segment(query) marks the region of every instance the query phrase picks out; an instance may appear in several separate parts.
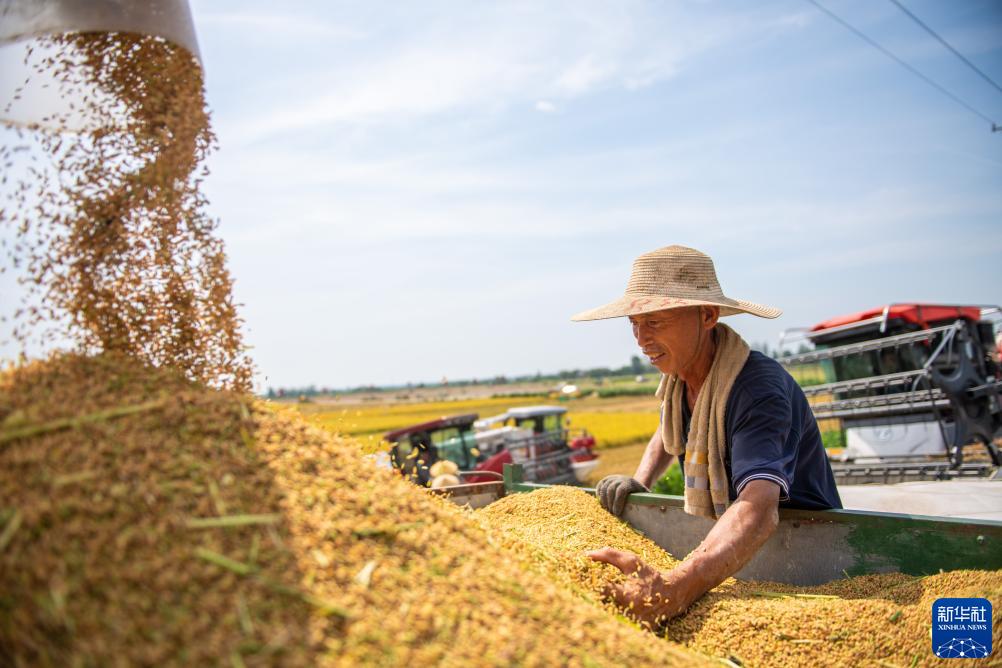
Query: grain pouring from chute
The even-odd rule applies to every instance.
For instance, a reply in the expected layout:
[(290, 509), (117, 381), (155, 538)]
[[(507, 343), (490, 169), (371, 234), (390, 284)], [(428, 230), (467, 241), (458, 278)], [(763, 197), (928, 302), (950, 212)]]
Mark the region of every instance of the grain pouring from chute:
[[(14, 269), (22, 291), (22, 302), (11, 319), (13, 342), (22, 349), (68, 346), (85, 353), (122, 352), (146, 363), (183, 370), (188, 377), (220, 387), (249, 390), (252, 374), (223, 245), (200, 188), (206, 173), (205, 160), (215, 143), (204, 96), (202, 69), (193, 52), (158, 35), (89, 30), (82, 32), (50, 32), (36, 35), (24, 49), (27, 75), (3, 112), (9, 118), (16, 101), (42, 85), (56, 88), (60, 100), (71, 101), (59, 110), (4, 133), (14, 141), (0, 148), (0, 157), (14, 174), (4, 185), (0, 224), (15, 241), (7, 247), (3, 270)], [(138, 2), (127, 8), (148, 22)], [(161, 10), (177, 9), (178, 2), (163, 1)], [(49, 14), (60, 16), (61, 2)], [(41, 28), (26, 21), (25, 30)]]

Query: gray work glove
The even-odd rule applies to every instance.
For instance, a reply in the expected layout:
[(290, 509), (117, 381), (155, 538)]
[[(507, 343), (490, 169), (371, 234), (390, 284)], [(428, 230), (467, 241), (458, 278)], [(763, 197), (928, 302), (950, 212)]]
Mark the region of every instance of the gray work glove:
[(625, 508), (628, 496), (633, 493), (650, 491), (638, 481), (628, 476), (622, 475), (612, 475), (601, 479), (596, 488), (598, 498), (602, 507), (615, 516), (621, 516)]

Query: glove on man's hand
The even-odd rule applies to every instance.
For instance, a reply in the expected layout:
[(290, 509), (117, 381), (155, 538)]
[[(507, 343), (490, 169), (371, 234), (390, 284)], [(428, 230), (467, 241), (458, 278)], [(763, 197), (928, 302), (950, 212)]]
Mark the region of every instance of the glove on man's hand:
[(612, 475), (604, 478), (599, 482), (596, 488), (598, 498), (603, 508), (616, 516), (621, 516), (625, 508), (627, 497), (633, 493), (650, 491), (638, 481), (628, 476), (622, 475)]

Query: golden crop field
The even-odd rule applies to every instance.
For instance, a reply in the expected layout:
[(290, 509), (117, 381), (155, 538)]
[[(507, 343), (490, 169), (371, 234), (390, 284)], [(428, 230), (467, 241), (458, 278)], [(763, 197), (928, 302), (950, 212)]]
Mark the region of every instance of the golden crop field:
[(475, 413), (484, 418), (501, 413), (516, 406), (544, 403), (544, 396), (535, 397), (474, 399), (468, 400), (371, 405), (350, 404), (343, 406), (335, 404), (298, 404), (298, 409), (313, 423), (327, 430), (356, 437), (369, 452), (381, 449), (382, 435), (388, 431), (448, 416)]
[(562, 405), (568, 409), (569, 428), (573, 430), (584, 429), (595, 436), (598, 448), (610, 448), (647, 441), (658, 423), (657, 404), (651, 400), (643, 402), (643, 407), (650, 406), (649, 410), (637, 410), (639, 401), (634, 397), (621, 397), (606, 399), (582, 399), (565, 402), (556, 402), (543, 395), (531, 397), (498, 398), (375, 405), (349, 404), (344, 405), (317, 403), (298, 404), (297, 408), (313, 423), (325, 429), (355, 437), (371, 452), (381, 449), (382, 435), (388, 431), (448, 416), (476, 412), (482, 419), (502, 413), (511, 408), (539, 404)]
[(648, 441), (659, 423), (657, 409), (646, 412), (582, 412), (568, 411), (572, 429), (584, 428), (595, 437), (598, 448), (613, 448)]
[(477, 413), (481, 418), (505, 412), (510, 408), (521, 405), (531, 405), (545, 402), (541, 397), (500, 398), (371, 405), (349, 404), (341, 407), (336, 404), (298, 404), (299, 410), (319, 424), (334, 427), (346, 433), (355, 434), (381, 433), (408, 425), (440, 418), (444, 416)]

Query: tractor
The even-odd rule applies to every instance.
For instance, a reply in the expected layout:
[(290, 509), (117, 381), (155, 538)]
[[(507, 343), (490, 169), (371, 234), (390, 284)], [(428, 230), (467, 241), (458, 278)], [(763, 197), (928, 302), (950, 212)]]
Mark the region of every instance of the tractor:
[(572, 434), (564, 427), (565, 408), (550, 406), (519, 407), (482, 421), (476, 413), (447, 417), (387, 432), (383, 438), (391, 444), (390, 457), (393, 467), (422, 487), (436, 485), (436, 464), (443, 461), (452, 462), (455, 466), (450, 468), (465, 482), (483, 482), (498, 479), (505, 463), (519, 463), (525, 467), (527, 477), (538, 482), (574, 484), (585, 481), (598, 462), (598, 455), (594, 453), (595, 438), (583, 431)]

